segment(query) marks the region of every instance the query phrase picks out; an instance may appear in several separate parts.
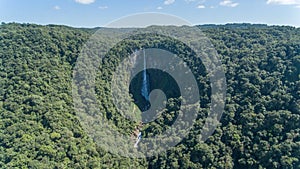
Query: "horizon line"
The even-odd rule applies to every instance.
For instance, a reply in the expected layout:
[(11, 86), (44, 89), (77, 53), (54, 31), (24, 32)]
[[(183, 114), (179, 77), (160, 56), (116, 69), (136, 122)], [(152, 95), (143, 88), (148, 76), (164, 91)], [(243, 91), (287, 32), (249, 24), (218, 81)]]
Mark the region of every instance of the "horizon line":
[[(224, 23), (203, 23), (188, 25), (154, 25), (156, 24), (146, 26), (146, 27), (153, 26), (226, 26), (237, 25), (256, 26), (266, 26), (270, 27), (275, 26), (285, 26), (289, 27), (300, 28), (300, 26), (298, 26), (290, 24), (273, 24), (254, 22), (228, 22)], [(86, 29), (105, 28), (128, 28), (145, 28), (140, 26), (122, 27), (108, 27), (101, 25), (103, 26), (85, 26), (87, 25), (79, 26), (67, 24), (53, 23), (43, 23), (25, 22), (21, 22), (15, 21), (3, 22), (3, 20), (0, 24), (0, 25), (9, 24), (27, 24), (45, 26), (63, 26), (80, 29)]]

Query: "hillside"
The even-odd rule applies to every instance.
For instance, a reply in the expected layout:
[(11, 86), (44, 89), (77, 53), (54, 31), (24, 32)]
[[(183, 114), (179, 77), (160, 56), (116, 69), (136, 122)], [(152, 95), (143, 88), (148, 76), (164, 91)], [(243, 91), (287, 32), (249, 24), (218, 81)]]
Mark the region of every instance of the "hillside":
[[(292, 27), (243, 24), (215, 25), (207, 25), (199, 26), (211, 41), (218, 53), (225, 70), (227, 89), (225, 111), (222, 116), (220, 125), (209, 139), (204, 142), (199, 142), (197, 136), (209, 109), (210, 89), (207, 76), (200, 60), (195, 58), (192, 53), (187, 52), (187, 47), (168, 38), (156, 36), (137, 37), (135, 46), (131, 47), (132, 41), (124, 41), (111, 50), (106, 59), (115, 61), (113, 65), (99, 65), (98, 79), (95, 87), (101, 112), (121, 133), (130, 134), (135, 124), (123, 118), (111, 103), (110, 96), (107, 87), (112, 72), (123, 57), (134, 48), (158, 46), (183, 56), (190, 67), (194, 67), (193, 74), (199, 79), (198, 84), (200, 88), (200, 101), (205, 104), (198, 113), (199, 117), (190, 134), (176, 146), (168, 151), (152, 157), (137, 159), (118, 156), (111, 153), (99, 146), (89, 136), (82, 127), (74, 109), (72, 94), (72, 78), (76, 61), (83, 46), (96, 29), (82, 29), (56, 25), (40, 26), (42, 25), (10, 23), (0, 25), (0, 168), (300, 168), (300, 29)], [(145, 126), (144, 135), (154, 135), (160, 133), (171, 124), (172, 119), (176, 117), (179, 98), (170, 98), (168, 102), (169, 110), (158, 120)], [(166, 86), (170, 84), (161, 80)]]

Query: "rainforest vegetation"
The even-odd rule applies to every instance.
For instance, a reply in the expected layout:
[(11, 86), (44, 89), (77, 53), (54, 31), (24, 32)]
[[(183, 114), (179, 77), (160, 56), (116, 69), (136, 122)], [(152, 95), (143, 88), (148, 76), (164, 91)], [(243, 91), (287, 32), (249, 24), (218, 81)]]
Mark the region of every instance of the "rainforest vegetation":
[[(130, 158), (117, 155), (108, 151), (96, 143), (84, 130), (76, 113), (72, 96), (72, 87), (73, 71), (83, 46), (97, 29), (78, 28), (56, 25), (43, 26), (34, 24), (2, 23), (0, 27), (0, 168), (160, 168), (300, 168), (300, 29), (288, 26), (275, 26), (244, 24), (210, 25), (198, 26), (209, 39), (218, 53), (225, 73), (227, 86), (225, 107), (219, 125), (211, 136), (204, 142), (199, 141), (198, 136), (209, 108), (210, 100), (210, 88), (208, 76), (202, 63), (187, 46), (171, 38), (158, 35), (144, 34), (121, 42), (111, 49), (99, 66), (94, 86), (99, 107), (99, 113), (122, 133), (130, 135), (134, 129), (135, 123), (123, 117), (113, 104), (109, 87), (113, 72), (120, 62), (134, 50), (142, 48), (160, 48), (176, 54), (184, 59), (197, 80), (201, 104), (196, 122), (187, 137), (169, 150), (148, 158)], [(171, 125), (178, 114), (178, 107), (181, 103), (176, 84), (172, 83), (172, 77), (160, 78), (157, 72), (153, 71), (148, 74), (161, 82), (159, 88), (170, 91), (167, 95), (167, 107), (161, 116), (156, 120), (144, 125), (142, 133), (144, 137), (158, 135)], [(135, 91), (136, 85), (141, 83), (137, 78), (128, 86), (132, 95), (136, 95)], [(106, 40), (113, 40), (109, 36)], [(140, 109), (139, 103), (135, 102)]]

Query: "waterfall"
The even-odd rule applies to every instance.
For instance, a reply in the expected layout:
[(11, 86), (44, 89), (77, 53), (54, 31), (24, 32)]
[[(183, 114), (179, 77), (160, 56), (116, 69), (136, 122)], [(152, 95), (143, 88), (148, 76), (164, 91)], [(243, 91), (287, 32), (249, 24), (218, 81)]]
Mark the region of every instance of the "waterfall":
[(145, 100), (149, 101), (149, 89), (150, 91), (149, 83), (149, 79), (147, 75), (146, 66), (146, 59), (145, 50), (143, 50), (144, 63), (143, 76), (143, 80), (141, 92), (142, 96), (146, 99)]

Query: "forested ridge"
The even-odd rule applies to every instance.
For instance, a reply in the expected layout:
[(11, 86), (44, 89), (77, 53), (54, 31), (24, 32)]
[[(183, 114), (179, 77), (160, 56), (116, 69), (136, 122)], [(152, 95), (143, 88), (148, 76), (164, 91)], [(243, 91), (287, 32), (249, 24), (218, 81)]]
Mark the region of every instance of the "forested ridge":
[[(0, 168), (300, 168), (300, 29), (287, 26), (276, 26), (241, 24), (215, 25), (203, 25), (199, 27), (211, 41), (219, 55), (225, 71), (227, 86), (227, 90), (225, 110), (221, 119), (221, 124), (210, 138), (204, 142), (199, 142), (197, 136), (204, 120), (200, 118), (189, 135), (176, 146), (165, 152), (150, 158), (134, 159), (118, 156), (108, 152), (97, 145), (82, 128), (73, 106), (72, 91), (72, 82), (73, 70), (82, 47), (97, 29), (77, 28), (55, 25), (44, 26), (32, 24), (2, 23), (0, 27)], [(186, 52), (187, 47), (165, 38), (163, 36), (136, 37), (138, 43), (134, 43), (134, 48), (147, 47), (159, 47), (181, 55), (191, 67), (197, 79), (203, 79), (199, 83), (202, 102), (209, 104), (209, 83), (205, 73), (201, 71), (203, 67), (199, 59), (194, 59), (192, 53)], [(108, 78), (115, 65), (105, 67), (99, 65), (98, 82), (96, 86), (101, 112), (124, 133), (130, 133), (134, 127), (132, 123), (122, 117), (113, 106), (107, 108), (100, 104), (109, 102), (109, 96), (106, 90), (108, 84), (100, 79)], [(155, 135), (164, 130), (176, 115), (176, 110), (171, 110), (155, 122), (147, 125), (143, 134)], [(122, 59), (122, 53), (129, 53), (131, 41), (124, 41), (110, 51), (107, 59)], [(175, 107), (179, 101), (175, 98), (168, 100), (168, 106)], [(199, 112), (199, 116), (204, 116), (209, 107), (203, 106)]]

